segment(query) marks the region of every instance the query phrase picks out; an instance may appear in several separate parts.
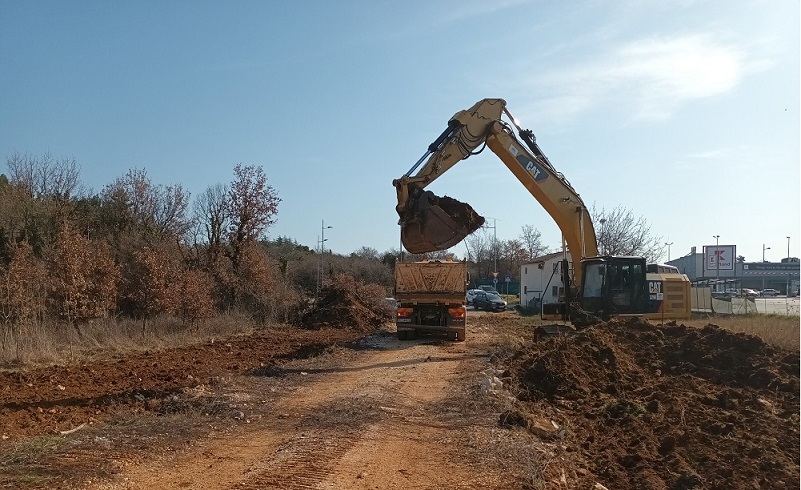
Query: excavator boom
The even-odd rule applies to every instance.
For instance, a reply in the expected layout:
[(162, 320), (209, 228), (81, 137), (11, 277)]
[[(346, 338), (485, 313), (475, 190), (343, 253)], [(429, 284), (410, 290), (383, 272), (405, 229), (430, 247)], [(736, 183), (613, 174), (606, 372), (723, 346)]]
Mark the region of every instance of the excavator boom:
[[(536, 144), (533, 133), (519, 129), (507, 110), (504, 99), (483, 99), (467, 110), (458, 112), (449, 120), (447, 129), (429, 146), (426, 152), (408, 172), (392, 182), (397, 191), (398, 201), (396, 210), (400, 218), (401, 239), (408, 252), (421, 253), (445, 249), (455, 245), (482, 226), (485, 220), (469, 205), (449, 197), (439, 197), (424, 188), (460, 161), (483, 150), (485, 144), (505, 164), (557, 223), (567, 244), (574, 266), (574, 280), (578, 283), (580, 276), (579, 264), (582, 258), (597, 255), (596, 237), (589, 214), (582, 200), (563, 176), (555, 170)], [(515, 137), (511, 126), (501, 119), (503, 113), (510, 117), (517, 128), (523, 143)]]

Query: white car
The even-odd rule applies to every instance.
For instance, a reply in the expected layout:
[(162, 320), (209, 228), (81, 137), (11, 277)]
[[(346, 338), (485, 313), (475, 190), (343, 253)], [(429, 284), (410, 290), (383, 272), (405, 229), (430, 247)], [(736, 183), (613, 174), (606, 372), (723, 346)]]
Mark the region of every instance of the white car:
[(472, 305), (473, 303), (473, 297), (474, 299), (476, 293), (482, 290), (478, 289), (471, 289), (466, 292), (466, 305)]
[(760, 292), (760, 296), (777, 296), (779, 295), (779, 291), (775, 290), (776, 289), (766, 288), (768, 289), (764, 289)]

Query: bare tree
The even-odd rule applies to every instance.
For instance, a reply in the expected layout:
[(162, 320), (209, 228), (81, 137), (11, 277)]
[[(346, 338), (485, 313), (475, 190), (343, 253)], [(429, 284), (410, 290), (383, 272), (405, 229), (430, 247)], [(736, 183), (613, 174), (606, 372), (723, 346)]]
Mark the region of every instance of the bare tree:
[(599, 210), (593, 205), (590, 211), (593, 221), (596, 225), (596, 234), (598, 238), (599, 252), (605, 255), (628, 255), (645, 257), (647, 262), (651, 263), (657, 261), (664, 256), (664, 237), (652, 234), (650, 225), (643, 216), (635, 217), (632, 211), (619, 206), (609, 211), (603, 208)]
[(378, 251), (374, 248), (366, 246), (363, 246), (351, 254), (352, 257), (358, 257), (368, 259), (378, 259), (379, 255)]
[(26, 154), (14, 153), (6, 159), (9, 172), (9, 178), (11, 182), (20, 184), (26, 188), (31, 196), (38, 199), (51, 198), (67, 202), (76, 192), (79, 188), (79, 180), (80, 168), (74, 158), (65, 158), (55, 159), (49, 152), (37, 158)]
[(114, 228), (123, 229), (128, 225), (133, 226), (145, 237), (158, 241), (174, 237), (184, 237), (189, 225), (186, 217), (189, 195), (180, 185), (165, 186), (155, 185), (151, 182), (145, 170), (131, 169), (124, 175), (105, 187), (101, 196), (105, 205), (117, 213), (116, 219), (121, 222)]
[(527, 255), (526, 259), (531, 260), (546, 254), (549, 253), (549, 248), (542, 243), (541, 236), (541, 232), (532, 225), (523, 225), (521, 231), (519, 238)]
[(476, 264), (476, 269), (475, 273), (477, 278), (484, 277), (481, 270), (485, 267), (484, 272), (489, 272), (490, 265), (488, 260), (492, 258), (492, 243), (493, 239), (485, 228), (482, 228), (465, 238), (464, 242), (468, 253), (468, 259), (472, 262)]
[(206, 244), (213, 250), (220, 250), (223, 244), (224, 234), (228, 227), (228, 216), (227, 203), (228, 189), (224, 184), (218, 184), (208, 187), (203, 193), (199, 194), (194, 202), (193, 209), (194, 222), (198, 229), (198, 233)]
[(528, 252), (520, 240), (515, 239), (505, 240), (500, 242), (500, 259), (502, 265), (498, 268), (502, 268), (504, 273), (508, 273), (515, 278), (519, 278), (519, 273), (521, 265), (528, 259)]

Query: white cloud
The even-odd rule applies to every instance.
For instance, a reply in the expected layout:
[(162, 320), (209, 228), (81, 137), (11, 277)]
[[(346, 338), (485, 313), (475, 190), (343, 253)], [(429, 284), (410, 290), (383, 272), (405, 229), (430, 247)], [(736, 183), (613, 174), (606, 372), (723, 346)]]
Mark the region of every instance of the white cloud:
[(559, 115), (556, 119), (567, 119), (601, 104), (614, 102), (621, 105), (636, 119), (659, 120), (669, 118), (683, 104), (692, 100), (724, 94), (734, 89), (746, 73), (746, 53), (738, 46), (718, 42), (710, 35), (689, 35), (676, 37), (653, 37), (630, 42), (588, 61), (560, 71), (555, 71), (538, 78), (537, 83), (544, 86), (544, 91), (553, 95), (539, 101), (540, 110)]

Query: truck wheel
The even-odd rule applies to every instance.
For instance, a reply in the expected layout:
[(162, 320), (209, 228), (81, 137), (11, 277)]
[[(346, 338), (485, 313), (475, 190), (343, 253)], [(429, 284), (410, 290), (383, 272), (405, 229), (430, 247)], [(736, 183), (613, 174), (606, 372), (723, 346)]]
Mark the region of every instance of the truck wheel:
[(408, 332), (406, 331), (397, 331), (397, 338), (400, 340), (406, 340)]

